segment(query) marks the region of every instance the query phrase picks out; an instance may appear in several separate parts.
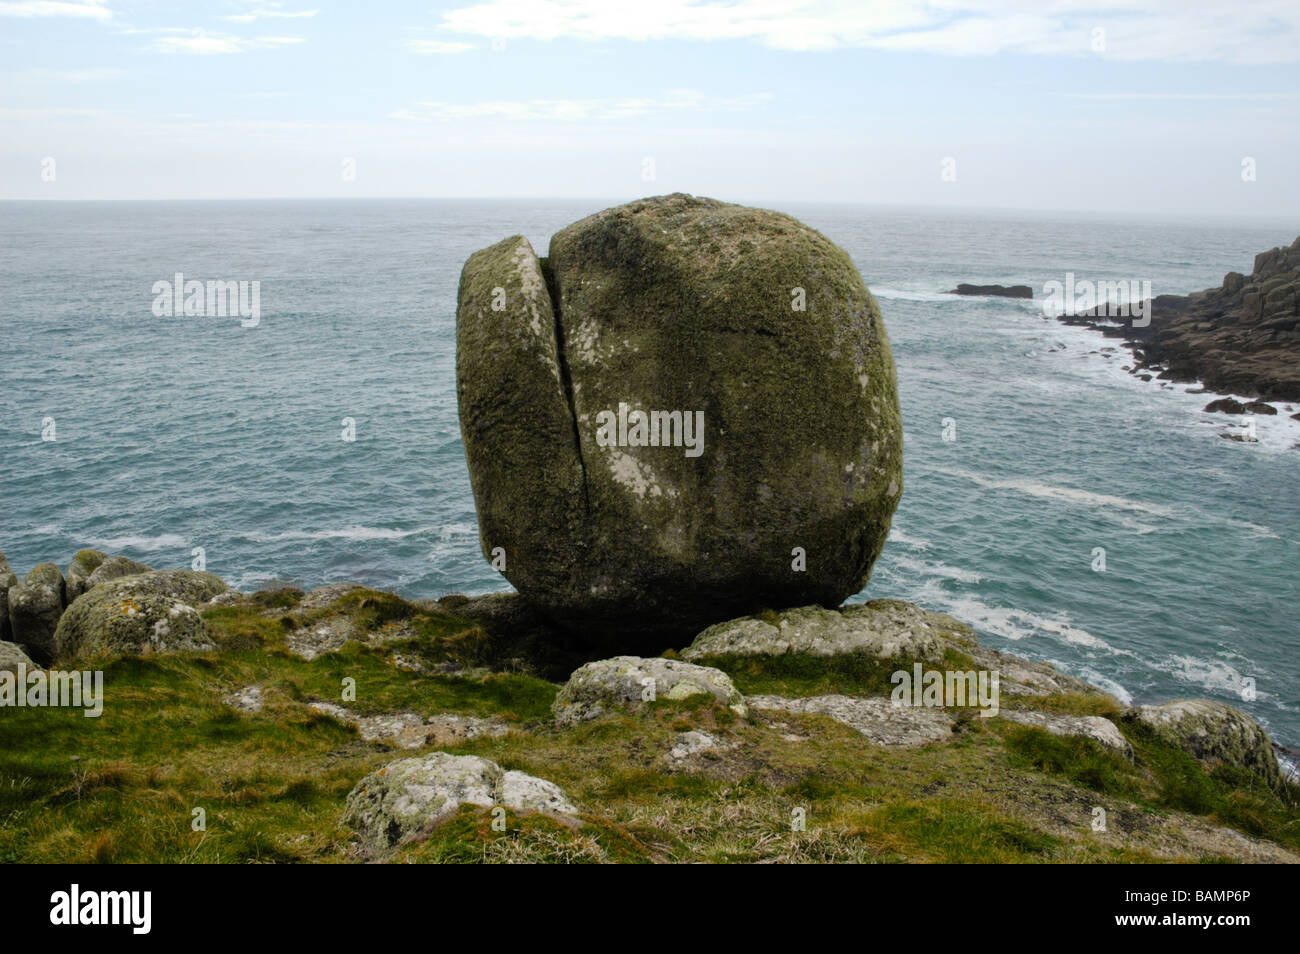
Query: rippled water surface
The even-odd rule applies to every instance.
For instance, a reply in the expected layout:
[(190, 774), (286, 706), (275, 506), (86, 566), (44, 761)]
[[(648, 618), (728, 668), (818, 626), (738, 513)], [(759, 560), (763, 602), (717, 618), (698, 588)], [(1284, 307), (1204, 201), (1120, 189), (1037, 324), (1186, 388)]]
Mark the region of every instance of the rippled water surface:
[[(204, 547), (208, 568), (245, 590), (276, 579), (310, 586), (347, 578), (419, 597), (505, 588), (481, 556), (457, 418), (454, 379), (454, 304), (459, 269), (470, 252), (521, 231), (542, 251), (552, 232), (608, 202), (371, 201), (367, 202), (0, 203), (0, 545), (18, 573), (89, 545), (165, 567), (190, 565), (192, 547)], [(793, 205), (785, 207), (849, 250), (880, 303), (898, 363), (905, 434), (906, 487), (890, 542), (863, 597), (899, 596), (967, 619), (992, 645), (1049, 661), (1136, 701), (1204, 694), (1245, 706), (1290, 745), (1300, 744), (1300, 627), (1296, 619), (1300, 557), (1300, 425), (1287, 415), (1257, 419), (1258, 444), (1222, 440), (1234, 421), (1200, 411), (1208, 398), (1130, 376), (1113, 340), (1044, 320), (1032, 302), (941, 295), (960, 281), (1033, 285), (1066, 277), (1151, 280), (1154, 293), (1184, 293), (1218, 284), (1228, 269), (1248, 271), (1255, 252), (1294, 240), (1295, 229), (1048, 219), (1026, 216)], [(261, 324), (247, 329), (234, 319), (154, 317), (152, 285), (180, 271), (190, 278), (261, 281)], [(355, 420), (356, 441), (341, 440), (344, 417)], [(1240, 701), (1247, 678), (1257, 680), (1256, 700)], [(1096, 547), (1105, 549), (1106, 572), (1093, 571)], [(54, 420), (56, 441), (41, 440), (45, 419)]]

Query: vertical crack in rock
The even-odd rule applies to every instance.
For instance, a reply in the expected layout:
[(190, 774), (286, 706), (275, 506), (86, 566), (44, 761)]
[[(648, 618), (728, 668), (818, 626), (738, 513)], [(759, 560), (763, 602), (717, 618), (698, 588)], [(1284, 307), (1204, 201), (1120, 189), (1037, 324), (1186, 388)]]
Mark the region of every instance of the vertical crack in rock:
[(572, 381), (567, 356), (561, 310), (559, 290), (556, 284), (556, 278), (547, 258), (540, 258), (539, 262), (546, 284), (553, 311), (555, 327), (554, 335), (559, 372), (572, 426), (574, 443), (581, 474), (584, 512), (589, 517), (591, 511), (587, 480), (587, 474), (579, 430)]

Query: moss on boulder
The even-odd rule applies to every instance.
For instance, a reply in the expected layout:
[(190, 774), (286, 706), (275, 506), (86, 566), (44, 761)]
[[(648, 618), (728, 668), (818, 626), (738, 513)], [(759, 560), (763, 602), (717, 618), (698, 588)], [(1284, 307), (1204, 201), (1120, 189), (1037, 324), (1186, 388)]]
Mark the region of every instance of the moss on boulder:
[(109, 558), (107, 554), (94, 549), (84, 549), (76, 553), (69, 565), (65, 578), (67, 590), (67, 602), (70, 604), (88, 588), (88, 581), (91, 575)]
[(621, 656), (586, 664), (575, 671), (555, 699), (552, 709), (558, 723), (571, 724), (595, 718), (609, 711), (642, 709), (650, 703), (661, 700), (680, 701), (695, 696), (712, 696), (715, 702), (742, 716), (749, 714), (744, 698), (727, 674), (717, 669), (669, 659)]
[(151, 572), (152, 568), (146, 565), (122, 556), (108, 558), (100, 562), (87, 577), (83, 592), (111, 580)]
[(212, 649), (215, 645), (196, 606), (227, 590), (227, 584), (214, 574), (187, 570), (152, 572), (111, 580), (86, 592), (70, 606), (59, 621), (54, 638), (59, 658), (109, 653), (129, 655), (140, 655), (158, 652), (205, 650)]
[[(518, 236), (471, 256), (462, 274), (458, 306), (458, 383), (462, 426), (485, 556), (505, 559), (503, 573), (518, 590), (559, 622), (618, 648), (657, 652), (713, 623), (772, 605), (835, 605), (862, 588), (881, 549), (902, 490), (901, 431), (894, 364), (878, 307), (847, 254), (820, 233), (783, 214), (676, 193), (609, 209), (563, 229), (551, 239), (549, 259), (538, 260), (526, 240)], [(680, 412), (683, 426), (661, 424), (659, 445), (637, 443), (635, 417), (619, 439), (601, 424), (635, 412)], [(688, 449), (683, 428), (703, 413), (702, 444)]]
[(55, 630), (66, 603), (65, 581), (60, 568), (54, 563), (43, 563), (33, 568), (21, 583), (10, 587), (8, 591), (8, 604), (12, 641), (24, 647), (30, 656), (43, 664), (52, 660), (55, 648)]
[(1280, 769), (1271, 741), (1262, 727), (1246, 713), (1220, 702), (1205, 699), (1171, 701), (1160, 705), (1143, 705), (1130, 710), (1127, 717), (1150, 727), (1159, 736), (1187, 752), (1199, 761), (1209, 766), (1225, 765), (1254, 772), (1275, 790), (1282, 785)]

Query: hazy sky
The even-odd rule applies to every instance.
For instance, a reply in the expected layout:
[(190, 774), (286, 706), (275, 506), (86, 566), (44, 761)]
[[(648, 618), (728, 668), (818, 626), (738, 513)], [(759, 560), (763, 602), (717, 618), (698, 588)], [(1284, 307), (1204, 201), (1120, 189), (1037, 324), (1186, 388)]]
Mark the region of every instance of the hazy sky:
[[(166, 4), (120, 0), (9, 0), (0, 3), (0, 198), (182, 198), (350, 196), (624, 197), (678, 191), (749, 201), (833, 200), (1167, 214), (1300, 215), (1300, 1), (1119, 0), (1109, 3), (1003, 0), (876, 2), (649, 0), (494, 0), (445, 3), (225, 2)], [(1255, 181), (1242, 180), (1246, 159), (1254, 160)]]

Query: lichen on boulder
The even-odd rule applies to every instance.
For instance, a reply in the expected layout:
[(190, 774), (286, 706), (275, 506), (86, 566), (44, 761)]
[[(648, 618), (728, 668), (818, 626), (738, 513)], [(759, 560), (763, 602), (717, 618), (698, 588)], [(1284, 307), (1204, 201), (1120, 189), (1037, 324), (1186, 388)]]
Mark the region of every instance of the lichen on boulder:
[(1281, 787), (1281, 773), (1271, 740), (1255, 720), (1240, 710), (1212, 699), (1173, 700), (1160, 705), (1142, 705), (1129, 710), (1128, 717), (1153, 729), (1157, 735), (1186, 751), (1195, 758), (1210, 767), (1225, 765), (1248, 770), (1257, 775), (1273, 788)]
[(12, 641), (22, 646), (31, 657), (44, 664), (52, 660), (55, 652), (55, 631), (66, 604), (65, 578), (58, 566), (52, 563), (43, 563), (34, 567), (20, 583), (9, 587), (7, 599)]
[(894, 364), (878, 307), (847, 254), (821, 234), (784, 214), (677, 194), (638, 201), (593, 215), (554, 234), (545, 260), (519, 235), (471, 256), (461, 276), (457, 317), (457, 374), (462, 428), (484, 550), (520, 592), (558, 622), (612, 649), (657, 652), (711, 624), (771, 605), (837, 605), (865, 584), (902, 491), (901, 430)]
[(196, 606), (225, 591), (228, 586), (218, 577), (209, 573), (185, 570), (151, 572), (111, 580), (84, 593), (67, 610), (59, 621), (54, 639), (59, 658), (108, 653), (135, 655), (169, 651), (196, 651), (213, 649), (215, 644)]
[(969, 628), (953, 619), (898, 600), (876, 600), (864, 605), (847, 605), (836, 611), (817, 606), (802, 607), (722, 622), (703, 631), (681, 654), (685, 660), (729, 656), (782, 655), (790, 652), (825, 657), (861, 652), (875, 657), (938, 661), (944, 653), (940, 635), (954, 631), (969, 632)]
[(657, 700), (681, 700), (700, 695), (712, 696), (716, 702), (743, 716), (749, 714), (744, 698), (728, 676), (720, 670), (671, 659), (621, 656), (586, 664), (573, 673), (554, 701), (552, 709), (558, 723), (571, 724), (595, 718), (611, 710), (636, 711)]
[(437, 752), (425, 756), (396, 760), (362, 779), (348, 796), (342, 822), (359, 833), (366, 848), (373, 853), (385, 852), (448, 819), (464, 804), (486, 808), (499, 806), (518, 811), (575, 814), (578, 810), (559, 787), (546, 780), (513, 771), (505, 772), (497, 763), (481, 757)]
[(89, 578), (110, 557), (101, 551), (93, 549), (84, 549), (77, 552), (69, 564), (65, 577), (67, 593), (67, 601), (69, 605), (90, 587)]

